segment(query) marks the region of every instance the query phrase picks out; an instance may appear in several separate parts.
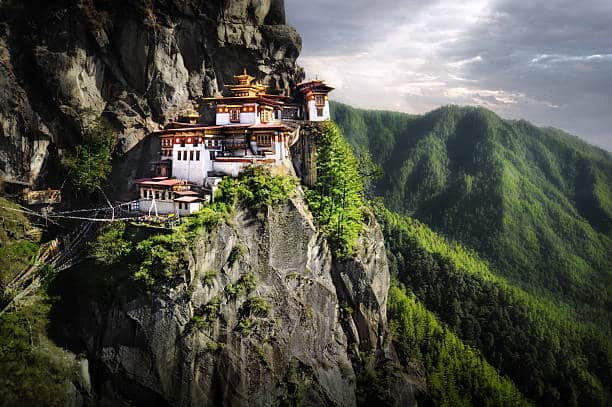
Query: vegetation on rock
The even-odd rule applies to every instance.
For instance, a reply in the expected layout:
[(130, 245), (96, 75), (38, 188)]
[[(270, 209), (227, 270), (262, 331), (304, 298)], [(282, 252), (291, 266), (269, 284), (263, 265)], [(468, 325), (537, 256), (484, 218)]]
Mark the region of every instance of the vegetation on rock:
[(117, 136), (114, 130), (105, 119), (99, 117), (90, 127), (85, 130), (82, 143), (77, 145), (73, 154), (64, 159), (63, 163), (67, 170), (68, 178), (75, 189), (79, 191), (83, 191), (91, 193), (102, 187), (104, 182), (108, 177), (112, 169), (112, 155), (117, 142)]
[(254, 165), (246, 168), (238, 178), (225, 178), (219, 187), (215, 200), (224, 202), (230, 205), (235, 205), (239, 202), (246, 207), (260, 210), (284, 201), (289, 198), (294, 191), (297, 184), (297, 178), (286, 176), (273, 176), (267, 167)]
[(27, 305), (14, 312), (4, 314), (0, 318), (0, 398), (1, 404), (6, 406), (27, 405), (64, 406), (69, 381), (73, 379), (76, 371), (76, 364), (73, 356), (57, 346), (48, 338), (47, 331), (48, 316), (51, 305), (49, 300), (44, 293), (31, 299)]
[[(92, 245), (92, 252), (99, 266), (105, 269), (121, 268), (127, 271), (139, 285), (147, 290), (151, 290), (160, 283), (173, 277), (180, 268), (186, 266), (185, 250), (195, 239), (203, 233), (211, 231), (222, 222), (227, 221), (237, 205), (241, 205), (258, 210), (287, 200), (295, 190), (296, 182), (295, 178), (286, 176), (273, 176), (266, 167), (253, 166), (246, 169), (239, 178), (226, 178), (221, 182), (213, 203), (206, 205), (194, 215), (184, 218), (181, 224), (172, 230), (160, 232), (150, 231), (145, 233), (122, 222), (117, 222), (103, 230)], [(238, 283), (226, 286), (231, 295), (240, 295), (251, 291), (256, 280), (253, 275), (247, 274)], [(246, 248), (239, 243), (230, 252), (227, 263), (230, 267), (246, 253)]]
[[(25, 215), (12, 209), (18, 209), (17, 205), (5, 199), (0, 197), (0, 206), (10, 209), (0, 208), (0, 287), (3, 288), (20, 272), (30, 265), (39, 248), (39, 237), (31, 223)], [(0, 304), (3, 304), (2, 298), (3, 292), (0, 292)]]

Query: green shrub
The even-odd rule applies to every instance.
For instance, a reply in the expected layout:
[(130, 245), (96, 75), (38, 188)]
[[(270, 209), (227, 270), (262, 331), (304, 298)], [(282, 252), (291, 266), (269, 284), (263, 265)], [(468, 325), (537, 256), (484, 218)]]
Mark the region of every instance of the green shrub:
[(199, 327), (202, 326), (204, 322), (204, 318), (200, 315), (194, 315), (191, 317), (191, 321), (195, 326)]
[(112, 154), (117, 142), (117, 137), (114, 130), (105, 119), (99, 118), (92, 126), (85, 131), (82, 144), (77, 145), (73, 154), (64, 159), (63, 163), (67, 170), (67, 176), (76, 190), (85, 191), (90, 193), (102, 187), (102, 183), (106, 180), (112, 169)]
[(253, 273), (247, 273), (247, 274), (242, 277), (241, 276), (240, 283), (243, 287), (244, 286), (245, 291), (248, 293), (252, 292), (256, 287), (257, 285), (257, 278), (255, 274)]
[(243, 244), (239, 243), (238, 244), (234, 246), (230, 252), (229, 256), (227, 261), (229, 266), (231, 267), (238, 261), (243, 258), (247, 251), (246, 247)]
[(220, 296), (214, 296), (208, 303), (197, 309), (191, 319), (192, 323), (199, 328), (208, 328), (211, 324), (219, 318), (220, 314), (220, 310), (222, 299)]
[(262, 297), (258, 296), (255, 296), (248, 299), (243, 306), (243, 310), (245, 314), (261, 317), (268, 315), (271, 309), (271, 305)]
[(258, 358), (265, 366), (269, 366), (269, 362), (263, 346), (258, 346), (254, 345), (253, 347), (255, 354)]
[(234, 299), (250, 293), (256, 288), (257, 284), (257, 279), (254, 273), (248, 273), (240, 278), (235, 284), (229, 283), (225, 288), (225, 292), (228, 296), (230, 298)]
[(215, 270), (211, 270), (204, 273), (201, 278), (201, 281), (204, 286), (211, 287), (214, 285), (214, 278), (218, 276), (219, 272)]
[(206, 344), (206, 350), (212, 352), (216, 352), (224, 349), (225, 348), (225, 344), (220, 342), (211, 341)]
[(298, 183), (296, 177), (282, 176), (274, 176), (267, 167), (254, 165), (246, 168), (237, 179), (231, 178), (225, 178), (220, 184), (216, 194), (215, 200), (234, 206), (239, 203), (249, 208), (260, 210), (284, 201), (290, 197)]
[(27, 267), (32, 264), (32, 261), (39, 249), (38, 237), (34, 238), (31, 233), (34, 229), (27, 217), (22, 213), (10, 209), (18, 209), (17, 205), (5, 199), (0, 197), (0, 216), (0, 284), (6, 284), (12, 280), (16, 275)]
[(94, 242), (90, 244), (91, 251), (97, 263), (107, 266), (115, 265), (121, 262), (125, 257), (129, 256), (132, 250), (132, 243), (124, 239), (125, 227), (125, 222), (115, 222), (105, 227), (105, 229), (98, 236)]
[(169, 279), (178, 268), (182, 259), (182, 254), (187, 242), (178, 234), (168, 234), (166, 235), (157, 235), (142, 241), (136, 245), (136, 252), (140, 260), (138, 270), (134, 275), (136, 280), (144, 284), (146, 287), (151, 288), (158, 282)]
[(244, 318), (239, 321), (237, 328), (243, 335), (250, 335), (253, 331), (254, 328), (256, 324), (255, 320), (251, 318)]
[(353, 311), (352, 307), (346, 303), (342, 303), (340, 306), (340, 317), (344, 319), (348, 319), (352, 317)]
[(50, 304), (46, 298), (36, 297), (32, 301), (15, 312), (7, 313), (0, 317), (0, 404), (4, 406), (62, 406), (66, 403), (64, 399), (68, 382), (76, 372), (76, 365), (73, 358), (69, 354), (49, 340), (47, 336), (47, 319), (50, 308)]
[(184, 218), (183, 222), (178, 228), (177, 232), (184, 233), (186, 237), (192, 239), (204, 232), (212, 230), (223, 222), (228, 220), (233, 210), (233, 206), (224, 202), (215, 202), (209, 205), (205, 205), (195, 214)]
[(39, 248), (39, 244), (26, 240), (19, 240), (0, 247), (0, 282), (8, 283), (10, 281), (23, 270), (31, 264), (34, 257), (37, 253)]

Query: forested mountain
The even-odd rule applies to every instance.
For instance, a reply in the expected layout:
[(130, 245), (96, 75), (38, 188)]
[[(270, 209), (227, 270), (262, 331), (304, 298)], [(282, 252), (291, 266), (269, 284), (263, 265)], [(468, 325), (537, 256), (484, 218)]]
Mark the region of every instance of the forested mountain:
[(491, 262), (497, 272), (530, 292), (550, 295), (559, 300), (571, 303), (588, 319), (597, 321), (602, 328), (609, 332), (612, 235), (612, 155), (559, 130), (539, 128), (524, 121), (503, 120), (492, 112), (482, 108), (446, 106), (421, 116), (379, 111), (364, 111), (337, 103), (332, 106), (333, 116), (354, 148), (369, 151), (374, 162), (382, 167), (384, 174), (374, 186), (374, 195), (382, 196), (388, 209), (413, 216), (435, 230), (474, 249)]
[[(465, 398), (477, 406), (495, 401), (496, 397), (502, 397), (506, 405), (516, 405), (511, 399), (512, 392), (503, 381), (497, 381), (496, 375), (507, 375), (525, 396), (540, 405), (606, 405), (610, 400), (610, 380), (612, 373), (612, 348), (605, 334), (590, 324), (581, 322), (569, 307), (559, 308), (557, 303), (548, 298), (530, 294), (500, 277), (475, 253), (438, 235), (419, 221), (395, 214), (379, 206), (377, 213), (385, 236), (391, 272), (402, 284), (390, 291), (390, 324), (399, 328), (393, 332), (399, 351), (408, 359), (421, 362), (426, 370), (432, 401), (437, 404), (455, 405)], [(466, 345), (481, 351), (486, 363), (471, 354)], [(497, 371), (486, 369), (490, 363)], [(412, 296), (406, 296), (404, 285)], [(445, 326), (445, 331), (437, 325), (441, 323)]]
[[(536, 127), (526, 122), (505, 120), (483, 108), (446, 106), (421, 116), (382, 111), (359, 110), (336, 102), (332, 107), (332, 116), (363, 161), (380, 167), (382, 175), (372, 184), (371, 197), (382, 197), (377, 212), (385, 237), (392, 275), (399, 281), (390, 292), (389, 312), (395, 340), (403, 357), (423, 363), (434, 404), (479, 403), (492, 402), (491, 394), (511, 394), (482, 367), (470, 362), (459, 369), (457, 359), (471, 358), (459, 349), (477, 349), (498, 374), (508, 376), (524, 396), (539, 405), (605, 405), (610, 402), (612, 347), (610, 340), (612, 261), (612, 155), (559, 130)], [(482, 391), (495, 382), (495, 393)], [(471, 382), (461, 375), (471, 370)], [(444, 378), (437, 388), (435, 380)]]

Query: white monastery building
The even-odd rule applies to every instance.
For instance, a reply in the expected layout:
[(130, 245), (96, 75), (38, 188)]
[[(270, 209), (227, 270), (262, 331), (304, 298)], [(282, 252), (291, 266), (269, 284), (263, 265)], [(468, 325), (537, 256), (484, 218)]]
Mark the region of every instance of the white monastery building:
[(215, 125), (198, 124), (199, 114), (191, 108), (183, 113), (179, 119), (168, 124), (165, 129), (152, 133), (159, 137), (161, 146), (161, 160), (156, 164), (157, 178), (136, 180), (140, 192), (139, 203), (141, 212), (160, 214), (174, 213), (184, 215), (198, 211), (204, 199), (194, 189), (213, 188), (223, 176), (236, 176), (247, 166), (255, 164), (278, 166), (288, 163), (290, 146), (297, 140), (298, 133), (292, 124), (295, 120), (325, 121), (330, 119), (328, 93), (333, 89), (320, 80), (304, 82), (297, 85), (297, 89), (304, 98), (304, 104), (291, 103), (291, 98), (283, 95), (269, 94), (265, 86), (255, 82), (255, 78), (245, 72), (235, 76), (236, 84), (226, 86), (228, 96), (203, 99), (215, 108)]
[(303, 82), (297, 85), (298, 90), (304, 95), (305, 101), (305, 110), (304, 119), (311, 121), (321, 121), (330, 120), (330, 111), (328, 95), (334, 88), (328, 86), (321, 80), (311, 80), (313, 81)]

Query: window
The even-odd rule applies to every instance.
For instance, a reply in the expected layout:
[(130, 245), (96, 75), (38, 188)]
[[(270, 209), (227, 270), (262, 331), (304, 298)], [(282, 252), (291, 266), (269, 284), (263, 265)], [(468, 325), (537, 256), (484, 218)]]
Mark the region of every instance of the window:
[(183, 160), (187, 160), (187, 151), (185, 151), (187, 150), (183, 151)]
[(210, 154), (210, 160), (213, 161), (214, 161), (216, 156), (215, 151), (211, 151), (209, 152)]
[(238, 108), (232, 108), (230, 111), (230, 121), (235, 123), (238, 122), (239, 124), (240, 120), (240, 109)]
[(198, 137), (194, 137), (194, 139), (193, 146), (196, 147), (199, 145), (199, 141)]
[(194, 160), (194, 152), (192, 149), (189, 153), (189, 160), (192, 161)]
[(270, 134), (258, 134), (256, 139), (258, 147), (270, 147), (272, 144), (272, 137), (274, 137)]
[(181, 147), (185, 147), (185, 138), (181, 138), (180, 141), (181, 139), (180, 143)]
[(260, 113), (260, 119), (262, 123), (268, 123), (270, 120), (270, 111), (266, 109), (262, 109)]
[(200, 161), (200, 151), (198, 151), (200, 150), (196, 151), (196, 156), (195, 160), (198, 161)]
[(177, 160), (181, 160), (181, 151), (177, 151)]
[(321, 117), (322, 115), (323, 117), (323, 108), (321, 108), (317, 107), (317, 116)]
[(325, 96), (323, 95), (316, 95), (315, 98), (315, 104), (317, 107), (321, 107), (325, 106)]

